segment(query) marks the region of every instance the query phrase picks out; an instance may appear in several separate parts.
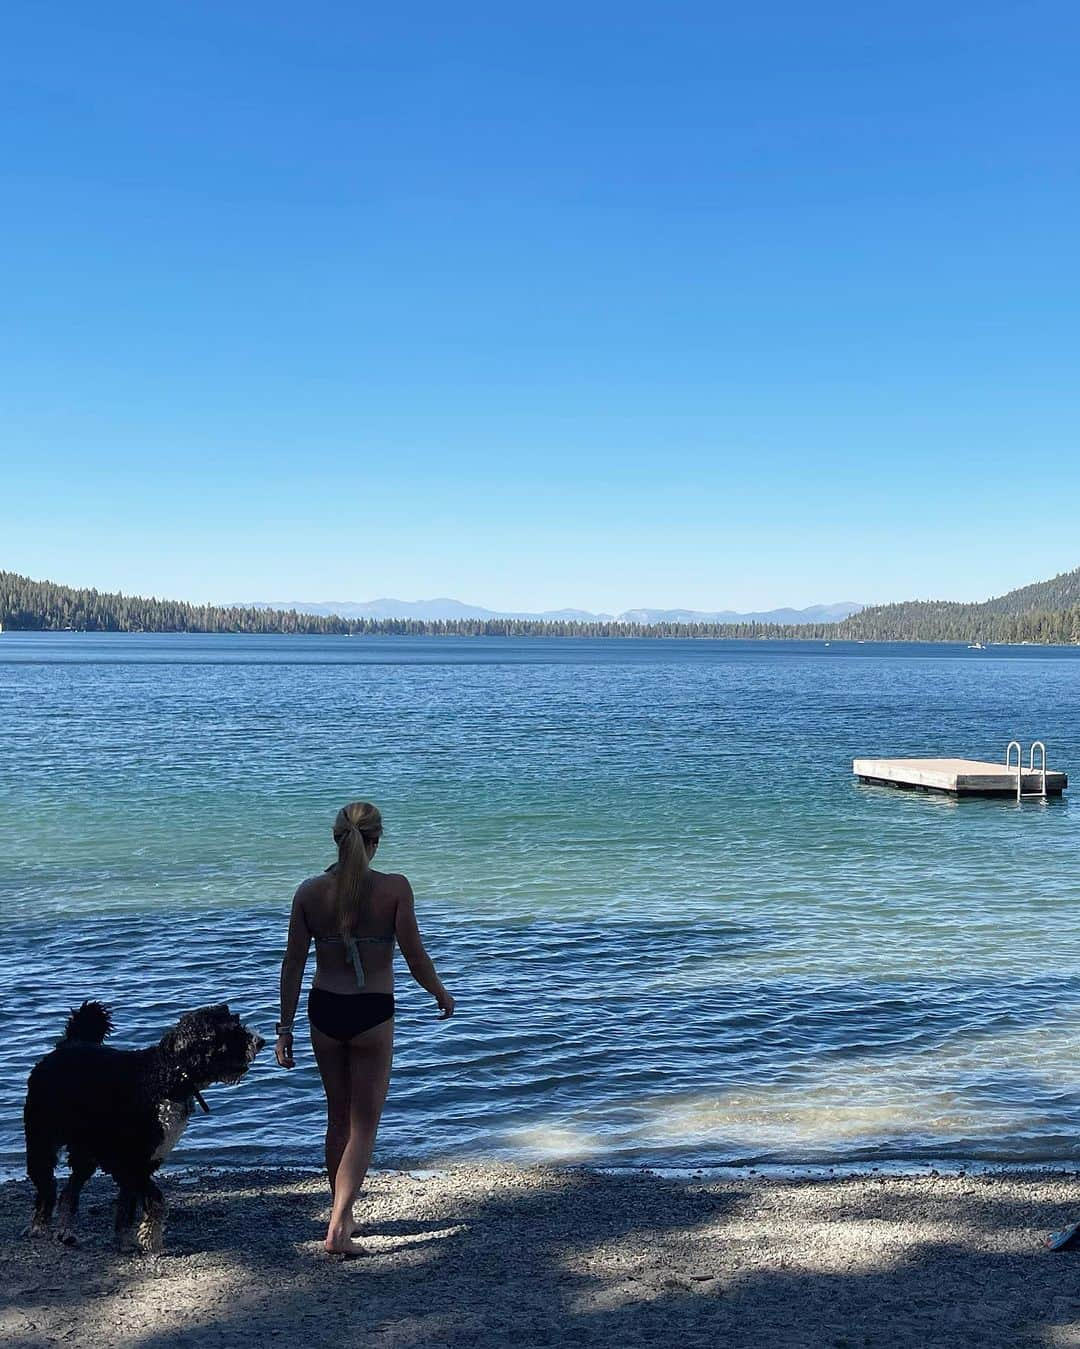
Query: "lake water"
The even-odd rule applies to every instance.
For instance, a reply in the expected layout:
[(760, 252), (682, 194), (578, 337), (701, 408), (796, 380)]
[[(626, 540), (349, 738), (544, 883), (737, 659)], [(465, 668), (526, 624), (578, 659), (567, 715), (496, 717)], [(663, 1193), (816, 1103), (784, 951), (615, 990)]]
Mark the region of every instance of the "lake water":
[[(0, 1167), (21, 1162), (21, 1104), (27, 1070), (60, 1031), (67, 1008), (90, 996), (113, 1004), (119, 1045), (149, 1043), (184, 1009), (222, 998), (269, 1035), (288, 905), (297, 882), (331, 862), (330, 821), (344, 800), (367, 796), (382, 806), (388, 831), (378, 864), (411, 876), (428, 945), (458, 1003), (458, 1016), (439, 1025), (432, 1002), (400, 970), (397, 1057), (376, 1163), (429, 1163), (475, 1156), (665, 1165), (939, 1159), (1073, 1161), (1080, 1157), (1080, 882), (1076, 807), (1062, 802), (961, 801), (857, 785), (849, 769), (854, 755), (959, 753), (998, 759), (1010, 738), (1047, 740), (1051, 765), (1080, 772), (1080, 650), (709, 642), (208, 637), (0, 634), (0, 939), (4, 1040), (0, 1077)], [(213, 1088), (172, 1160), (182, 1163), (318, 1162), (322, 1099), (309, 1045), (300, 1038), (298, 1069), (281, 1072), (266, 1050), (242, 1085)]]

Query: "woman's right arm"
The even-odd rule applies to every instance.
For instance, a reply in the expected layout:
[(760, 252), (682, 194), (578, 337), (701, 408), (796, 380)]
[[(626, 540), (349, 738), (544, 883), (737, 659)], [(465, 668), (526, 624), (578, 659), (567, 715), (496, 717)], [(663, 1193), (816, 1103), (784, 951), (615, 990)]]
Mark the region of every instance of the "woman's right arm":
[(455, 1002), (440, 980), (433, 963), (424, 946), (416, 918), (414, 898), (410, 884), (405, 877), (400, 877), (401, 891), (398, 899), (395, 923), (395, 937), (415, 981), (436, 999), (440, 1012), (440, 1019), (446, 1019), (453, 1015)]
[(286, 950), (282, 963), (280, 980), (281, 1018), (275, 1049), (275, 1056), (280, 1066), (287, 1068), (295, 1066), (293, 1051), (293, 1023), (299, 998), (304, 970), (310, 949), (311, 939), (301, 897), (303, 884), (294, 895), (290, 917)]

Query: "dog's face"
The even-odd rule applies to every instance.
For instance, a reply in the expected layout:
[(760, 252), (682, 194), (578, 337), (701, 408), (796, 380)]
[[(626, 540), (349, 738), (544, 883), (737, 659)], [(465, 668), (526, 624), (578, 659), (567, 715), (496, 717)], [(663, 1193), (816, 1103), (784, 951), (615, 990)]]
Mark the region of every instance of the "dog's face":
[(243, 1077), (259, 1049), (266, 1042), (243, 1025), (236, 1014), (231, 1013), (227, 1003), (187, 1012), (162, 1040), (162, 1049), (199, 1089), (213, 1082), (235, 1083)]

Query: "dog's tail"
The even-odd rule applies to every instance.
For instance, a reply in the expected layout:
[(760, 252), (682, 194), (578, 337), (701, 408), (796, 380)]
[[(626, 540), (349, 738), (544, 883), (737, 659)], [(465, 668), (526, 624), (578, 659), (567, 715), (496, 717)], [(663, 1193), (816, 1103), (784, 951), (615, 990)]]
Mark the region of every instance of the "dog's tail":
[(70, 1042), (101, 1044), (112, 1031), (112, 1018), (108, 1007), (98, 1001), (84, 1001), (80, 1007), (71, 1011), (61, 1043)]

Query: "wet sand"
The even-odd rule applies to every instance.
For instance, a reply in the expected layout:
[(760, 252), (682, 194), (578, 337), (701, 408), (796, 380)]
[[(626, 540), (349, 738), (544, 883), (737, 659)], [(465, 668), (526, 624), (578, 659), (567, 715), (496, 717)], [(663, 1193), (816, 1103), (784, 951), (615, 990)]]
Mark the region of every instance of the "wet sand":
[(766, 1177), (688, 1178), (466, 1165), (435, 1175), (392, 1173), (373, 1175), (360, 1206), (370, 1258), (346, 1262), (328, 1258), (320, 1247), (328, 1203), (324, 1182), (311, 1174), (271, 1171), (165, 1176), (170, 1212), (165, 1256), (118, 1256), (109, 1247), (112, 1183), (98, 1176), (86, 1190), (80, 1249), (19, 1237), (30, 1207), (26, 1183), (0, 1185), (0, 1341), (17, 1349), (49, 1345), (154, 1349), (351, 1345), (398, 1349), (456, 1346), (515, 1349), (544, 1345), (711, 1347), (789, 1346), (810, 1349), (1080, 1346), (1080, 1251), (1049, 1254), (1041, 1243), (1047, 1233), (1080, 1219), (1080, 1176), (1046, 1173), (782, 1180)]

